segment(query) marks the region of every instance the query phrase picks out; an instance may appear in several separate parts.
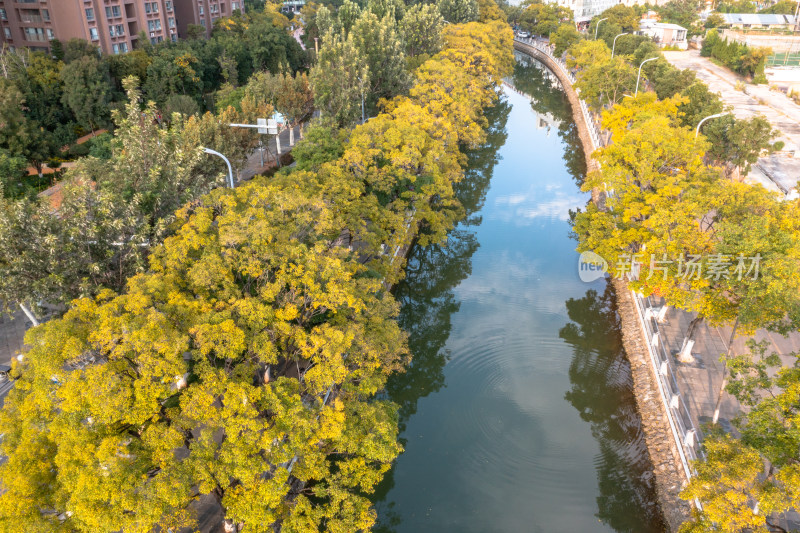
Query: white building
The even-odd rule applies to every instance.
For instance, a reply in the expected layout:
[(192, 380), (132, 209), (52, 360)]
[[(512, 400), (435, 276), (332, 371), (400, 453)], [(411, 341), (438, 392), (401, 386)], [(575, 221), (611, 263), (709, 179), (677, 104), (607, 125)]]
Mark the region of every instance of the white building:
[(662, 47), (671, 46), (677, 47), (684, 51), (688, 48), (687, 35), (687, 30), (676, 24), (656, 22), (650, 19), (642, 19), (640, 22), (640, 29), (637, 33), (641, 35), (646, 35), (652, 38), (658, 44)]
[(652, 0), (648, 2), (644, 0), (551, 0), (559, 5), (571, 9), (574, 15), (575, 21), (578, 24), (587, 22), (604, 11), (618, 4), (629, 6), (638, 5), (642, 5), (648, 3), (651, 5), (660, 5), (664, 4), (669, 0)]

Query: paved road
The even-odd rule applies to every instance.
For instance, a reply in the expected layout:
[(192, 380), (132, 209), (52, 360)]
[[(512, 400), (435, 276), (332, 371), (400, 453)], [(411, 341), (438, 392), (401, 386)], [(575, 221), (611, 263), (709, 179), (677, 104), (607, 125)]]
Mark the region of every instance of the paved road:
[[(18, 311), (12, 315), (0, 313), (0, 364), (5, 365), (10, 365), (11, 359), (21, 352), (24, 344), (23, 339), (25, 332), (32, 325), (21, 311)], [(2, 406), (5, 396), (12, 386), (12, 382), (0, 382), (0, 406)]]
[[(711, 327), (703, 321), (697, 328), (694, 335), (695, 344), (692, 353), (695, 363), (683, 363), (674, 358), (677, 377), (679, 385), (696, 428), (711, 420), (723, 374), (723, 365), (719, 358), (726, 353), (731, 332), (731, 327)], [(800, 332), (794, 332), (787, 337), (765, 330), (758, 330), (753, 336), (737, 336), (734, 341), (732, 353), (737, 354), (749, 353), (745, 343), (753, 337), (756, 341), (769, 340), (769, 352), (774, 352), (780, 355), (785, 366), (793, 367), (797, 358), (793, 356), (793, 352), (800, 352)], [(669, 353), (676, 354), (681, 348), (690, 322), (695, 315), (675, 308), (669, 308), (664, 321), (658, 325)], [(722, 424), (728, 424), (742, 409), (737, 400), (726, 393), (723, 397), (720, 414)], [(663, 304), (663, 299), (650, 297), (655, 308)]]
[(681, 69), (691, 69), (697, 74), (697, 78), (707, 84), (712, 92), (718, 92), (725, 103), (733, 107), (732, 113), (738, 118), (748, 118), (758, 115), (764, 115), (781, 133), (778, 139), (783, 140), (785, 144), (784, 152), (796, 151), (796, 157), (789, 157), (785, 155), (774, 155), (767, 158), (761, 158), (748, 177), (750, 181), (757, 182), (772, 190), (779, 190), (785, 194), (795, 188), (800, 177), (800, 107), (780, 91), (771, 91), (767, 85), (745, 84), (745, 92), (736, 89), (736, 83), (744, 83), (744, 78), (723, 67), (715, 64), (707, 58), (701, 57), (698, 49), (679, 52), (667, 51), (663, 53), (668, 62)]
[[(261, 150), (256, 149), (248, 159), (247, 167), (240, 172), (241, 181), (245, 181), (274, 167), (275, 165), (276, 148), (275, 136), (271, 135), (267, 136), (262, 137), (269, 140), (264, 143), (263, 159), (264, 165), (261, 164), (262, 161)], [(287, 153), (292, 147), (289, 143), (290, 138), (288, 128), (280, 133), (281, 154)], [(300, 129), (299, 126), (295, 128), (295, 133), (294, 137), (295, 143), (300, 140)]]

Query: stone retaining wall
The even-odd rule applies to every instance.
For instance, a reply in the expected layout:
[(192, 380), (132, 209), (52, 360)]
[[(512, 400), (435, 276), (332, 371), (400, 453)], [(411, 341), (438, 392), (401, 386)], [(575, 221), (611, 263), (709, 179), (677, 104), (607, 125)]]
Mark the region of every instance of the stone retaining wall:
[[(624, 350), (631, 365), (634, 393), (639, 411), (648, 452), (654, 471), (657, 495), (667, 528), (673, 532), (677, 532), (681, 524), (690, 517), (691, 505), (679, 497), (679, 493), (688, 481), (683, 470), (677, 446), (673, 437), (652, 364), (648, 360), (647, 346), (637, 309), (626, 281), (614, 278), (613, 283), (617, 298), (618, 311), (621, 319)], [(598, 163), (592, 156), (593, 148), (589, 131), (580, 107), (579, 97), (571, 82), (549, 56), (531, 46), (515, 41), (514, 48), (531, 56), (542, 62), (558, 77), (570, 103), (573, 115), (584, 150), (588, 172), (600, 169)], [(593, 201), (598, 202), (599, 194), (593, 190)]]

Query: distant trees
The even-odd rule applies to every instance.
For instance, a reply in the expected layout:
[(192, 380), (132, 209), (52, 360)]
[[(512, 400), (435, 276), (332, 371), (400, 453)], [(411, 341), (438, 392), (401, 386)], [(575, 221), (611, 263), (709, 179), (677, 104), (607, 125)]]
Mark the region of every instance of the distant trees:
[(573, 24), (563, 24), (558, 27), (558, 29), (550, 35), (550, 42), (555, 46), (555, 50), (556, 55), (560, 56), (565, 52), (573, 45), (580, 41), (583, 37), (575, 28)]
[(536, 0), (530, 0), (522, 3), (523, 8), (519, 16), (519, 24), (521, 28), (534, 34), (548, 36), (556, 31), (562, 23), (572, 23), (574, 19), (572, 10), (554, 3), (547, 2), (547, 3)]
[(107, 65), (101, 62), (99, 58), (90, 56), (82, 56), (65, 65), (61, 71), (61, 76), (64, 86), (63, 102), (71, 109), (78, 123), (94, 132), (97, 127), (105, 124), (109, 117), (108, 105), (111, 91), (110, 82)]
[(752, 78), (754, 83), (766, 83), (766, 78), (764, 72), (767, 57), (772, 54), (772, 50), (768, 48), (751, 48), (744, 44), (733, 42), (721, 38), (716, 30), (709, 30), (701, 48), (701, 56), (715, 58), (734, 71), (744, 76)]
[(436, 7), (431, 4), (416, 4), (408, 9), (398, 25), (405, 47), (406, 56), (413, 57), (419, 55), (432, 55), (438, 52), (442, 46), (441, 30), (444, 24), (444, 19)]
[(437, 0), (436, 4), (440, 12), (446, 21), (453, 24), (475, 21), (479, 18), (479, 9), (477, 0)]
[(329, 116), (339, 125), (353, 124), (361, 115), (360, 104), (362, 97), (366, 99), (370, 73), (353, 40), (331, 33), (324, 35), (318, 61), (311, 70), (310, 79), (315, 97), (315, 104), (325, 116)]

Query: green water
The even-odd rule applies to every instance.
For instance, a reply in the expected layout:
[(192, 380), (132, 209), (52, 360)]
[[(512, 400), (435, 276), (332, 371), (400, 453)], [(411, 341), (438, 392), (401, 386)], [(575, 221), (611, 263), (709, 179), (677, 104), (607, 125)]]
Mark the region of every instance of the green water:
[(471, 153), (468, 174), (458, 193), (468, 215), (451, 233), (446, 245), (414, 248), (405, 281), (396, 288), (414, 359), (408, 371), (392, 378), (386, 394), (401, 406), (401, 431), (405, 450), (375, 495), (380, 532), (521, 532), (662, 531), (638, 417), (632, 396), (630, 370), (622, 350), (613, 292), (603, 280), (583, 284), (578, 277), (575, 241), (570, 238), (569, 213), (589, 200), (578, 188), (584, 172), (583, 155), (564, 95), (545, 70), (519, 64), (500, 104), (488, 113), (491, 126), (487, 145)]

